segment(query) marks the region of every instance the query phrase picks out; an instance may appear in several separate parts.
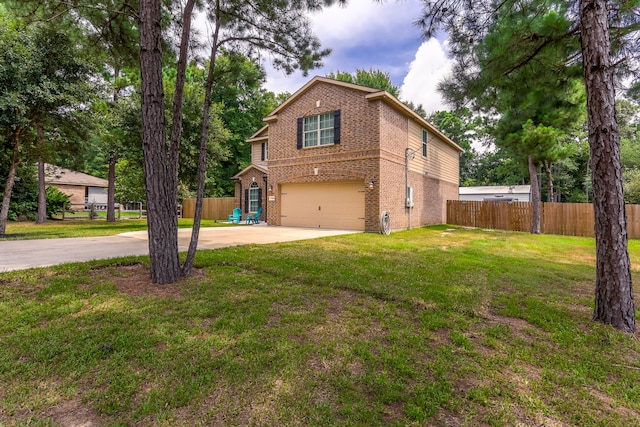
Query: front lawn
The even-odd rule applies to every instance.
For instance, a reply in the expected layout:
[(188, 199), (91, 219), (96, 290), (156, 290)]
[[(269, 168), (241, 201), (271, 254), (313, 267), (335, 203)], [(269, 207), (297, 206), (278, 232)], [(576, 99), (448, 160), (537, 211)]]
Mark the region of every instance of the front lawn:
[[(640, 343), (637, 338), (592, 321), (595, 248), (594, 239), (475, 230), (438, 226), (383, 235), (359, 234), (272, 245), (236, 247), (197, 253), (195, 276), (175, 285), (160, 286), (148, 284), (148, 258), (132, 258), (121, 264), (105, 261), (0, 274), (0, 425), (106, 425), (407, 426), (543, 425), (548, 426), (640, 426)], [(635, 283), (640, 279), (640, 240), (629, 242)]]
[[(36, 224), (33, 222), (15, 222), (11, 221), (7, 223), (6, 236), (0, 238), (0, 240), (61, 238), (74, 237), (87, 237), (116, 235), (125, 232), (147, 230), (147, 223), (146, 219), (121, 219), (115, 222), (108, 222), (103, 218), (92, 220), (87, 219), (79, 220), (50, 220), (43, 224)], [(211, 220), (202, 220), (201, 227), (227, 226), (232, 225)], [(187, 218), (178, 218), (178, 227), (183, 228), (192, 227), (193, 223), (193, 219)]]

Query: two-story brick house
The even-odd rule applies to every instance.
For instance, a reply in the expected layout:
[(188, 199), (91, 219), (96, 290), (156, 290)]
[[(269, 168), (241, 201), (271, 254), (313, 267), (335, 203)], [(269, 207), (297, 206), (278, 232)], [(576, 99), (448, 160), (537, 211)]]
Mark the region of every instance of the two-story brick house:
[(272, 225), (349, 229), (378, 232), (382, 215), (388, 216), (392, 230), (446, 222), (446, 199), (458, 199), (460, 147), (387, 92), (316, 76), (264, 119), (267, 124), (248, 140), (252, 146), (252, 164), (236, 175), (236, 205), (246, 213), (253, 213), (262, 207), (261, 219)]

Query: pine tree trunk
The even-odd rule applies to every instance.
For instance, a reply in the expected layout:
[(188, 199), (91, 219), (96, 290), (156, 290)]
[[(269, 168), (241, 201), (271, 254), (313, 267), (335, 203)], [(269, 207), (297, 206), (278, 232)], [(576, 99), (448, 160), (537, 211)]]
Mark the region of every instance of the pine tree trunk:
[(112, 154), (109, 159), (108, 176), (107, 204), (107, 222), (116, 222), (115, 211), (115, 176), (116, 156)]
[(154, 283), (165, 284), (175, 283), (180, 278), (180, 265), (178, 255), (177, 224), (177, 188), (171, 186), (172, 181), (168, 163), (168, 156), (165, 143), (164, 96), (162, 81), (161, 18), (161, 0), (141, 0), (140, 5), (140, 52), (142, 108), (143, 144), (150, 260), (151, 266), (151, 279)]
[(14, 134), (14, 150), (5, 185), (2, 202), (0, 209), (0, 236), (4, 236), (6, 232), (10, 202), (18, 166), (17, 155), (18, 146), (17, 143), (17, 136)]
[(202, 212), (206, 174), (206, 166), (207, 146), (209, 131), (209, 124), (211, 104), (211, 95), (214, 78), (215, 63), (217, 54), (217, 47), (220, 23), (219, 9), (216, 9), (216, 25), (213, 37), (212, 44), (208, 74), (205, 89), (205, 96), (203, 108), (203, 119), (201, 131), (201, 138), (198, 168), (198, 185), (196, 193), (196, 199), (194, 217), (190, 242), (183, 269), (184, 276), (189, 276), (194, 262), (197, 247), (202, 216)]
[(596, 275), (594, 320), (609, 324), (623, 331), (636, 332), (635, 317), (627, 233), (620, 158), (620, 139), (615, 109), (614, 67), (611, 63), (607, 4), (606, 0), (580, 0), (580, 15), (582, 47), (587, 98), (587, 107), (593, 190), (593, 200), (595, 220), (596, 254)]
[(533, 208), (532, 221), (532, 227), (531, 234), (540, 234), (541, 230), (541, 197), (539, 185), (537, 175), (537, 169), (535, 164), (533, 160), (533, 155), (528, 155), (528, 168), (530, 176), (531, 190), (531, 195)]
[(38, 145), (40, 152), (38, 163), (38, 206), (36, 224), (44, 224), (47, 219), (46, 192), (45, 174), (43, 157), (44, 145), (44, 131), (41, 124), (36, 125), (37, 129)]
[(38, 161), (38, 208), (36, 224), (44, 224), (47, 219), (46, 192), (45, 173), (44, 161), (41, 156)]
[(550, 202), (556, 202), (555, 198), (553, 181), (552, 170), (552, 165), (547, 165), (545, 169), (546, 170), (547, 180), (547, 201)]

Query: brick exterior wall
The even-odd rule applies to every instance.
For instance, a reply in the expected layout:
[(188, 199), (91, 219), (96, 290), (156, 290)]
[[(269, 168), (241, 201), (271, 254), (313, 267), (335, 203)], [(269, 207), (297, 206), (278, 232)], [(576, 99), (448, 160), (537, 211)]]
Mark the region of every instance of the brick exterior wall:
[[(420, 171), (410, 171), (408, 184), (414, 188), (414, 208), (410, 211), (405, 206), (405, 151), (409, 145), (410, 120), (415, 120), (381, 100), (366, 100), (367, 92), (330, 83), (318, 82), (303, 92), (295, 95), (295, 99), (277, 112), (276, 119), (267, 116), (269, 141), (268, 184), (273, 186), (273, 191), (263, 193), (267, 214), (267, 222), (271, 225), (281, 225), (280, 190), (282, 184), (291, 183), (341, 181), (361, 181), (365, 190), (365, 231), (378, 232), (382, 211), (389, 212), (392, 230), (407, 229), (410, 219), (412, 227), (430, 224), (444, 223), (446, 219), (446, 199), (457, 199), (458, 183), (444, 181)], [(332, 112), (336, 110), (341, 110), (341, 133), (340, 144), (302, 149), (297, 149), (297, 118)], [(261, 188), (265, 188), (261, 173), (254, 169), (249, 169), (236, 184), (236, 206), (244, 205), (244, 192), (254, 178)], [(370, 180), (375, 182), (373, 189), (367, 188)], [(458, 165), (456, 152), (454, 162)]]
[(70, 196), (71, 196), (70, 201), (72, 210), (80, 210), (84, 209), (85, 197), (85, 191), (86, 191), (84, 186), (71, 185), (63, 184), (57, 184), (52, 186), (57, 187), (59, 191)]
[(264, 174), (260, 169), (252, 168), (242, 175), (240, 179), (236, 181), (235, 190), (235, 207), (241, 208), (242, 212), (242, 218), (244, 219), (247, 215), (245, 199), (245, 190), (249, 189), (253, 182), (257, 183), (262, 193), (262, 205), (263, 211), (259, 219), (262, 221), (266, 221), (266, 215), (265, 210), (269, 211), (266, 203), (268, 196), (267, 185), (263, 178)]

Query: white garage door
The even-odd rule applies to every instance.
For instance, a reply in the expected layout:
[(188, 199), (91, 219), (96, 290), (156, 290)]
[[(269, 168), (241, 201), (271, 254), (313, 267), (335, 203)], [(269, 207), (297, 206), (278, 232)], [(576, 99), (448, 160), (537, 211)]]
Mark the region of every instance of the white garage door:
[(365, 207), (365, 191), (363, 181), (341, 181), (340, 182), (283, 184), (281, 188), (281, 225), (288, 226), (358, 230), (364, 231), (365, 223), (364, 219)]

